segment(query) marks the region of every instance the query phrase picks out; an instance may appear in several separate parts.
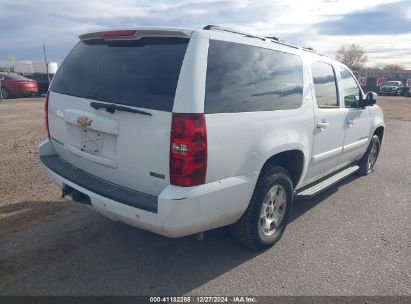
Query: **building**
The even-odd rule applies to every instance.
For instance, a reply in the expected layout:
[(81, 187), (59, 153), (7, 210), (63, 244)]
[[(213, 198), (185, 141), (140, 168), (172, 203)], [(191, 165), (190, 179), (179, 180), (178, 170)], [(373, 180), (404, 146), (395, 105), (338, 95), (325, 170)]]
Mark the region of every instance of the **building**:
[[(37, 73), (47, 73), (46, 65), (44, 61), (2, 61), (0, 59), (0, 71), (7, 71), (24, 74)], [(58, 67), (57, 62), (48, 62), (48, 69), (49, 73), (53, 74), (57, 71)]]

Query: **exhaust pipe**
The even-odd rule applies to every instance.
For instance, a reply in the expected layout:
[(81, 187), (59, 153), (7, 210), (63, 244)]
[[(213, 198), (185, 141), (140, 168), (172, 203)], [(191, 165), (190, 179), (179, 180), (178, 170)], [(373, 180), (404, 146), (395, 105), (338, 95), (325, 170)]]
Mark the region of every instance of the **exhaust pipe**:
[(62, 190), (62, 196), (63, 198), (68, 195), (71, 196), (72, 200), (76, 202), (92, 206), (90, 198), (86, 195), (76, 190), (69, 186), (65, 185)]
[(71, 194), (72, 199), (76, 202), (79, 202), (80, 198), (79, 200), (79, 194), (75, 191), (74, 190)]
[(89, 196), (86, 195), (76, 190), (74, 190), (71, 194), (72, 199), (76, 202), (92, 206)]
[(66, 197), (64, 196), (70, 196), (71, 194), (74, 190), (74, 189), (66, 185), (64, 185), (63, 189), (62, 187), (62, 192), (61, 197), (64, 198)]

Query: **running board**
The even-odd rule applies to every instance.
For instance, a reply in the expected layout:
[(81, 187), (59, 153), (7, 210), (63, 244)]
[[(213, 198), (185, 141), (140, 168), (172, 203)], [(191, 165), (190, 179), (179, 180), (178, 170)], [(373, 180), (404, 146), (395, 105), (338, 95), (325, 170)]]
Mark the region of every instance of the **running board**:
[(347, 168), (312, 186), (306, 189), (301, 190), (296, 192), (296, 198), (309, 198), (326, 189), (350, 175), (357, 171), (359, 168), (358, 164)]

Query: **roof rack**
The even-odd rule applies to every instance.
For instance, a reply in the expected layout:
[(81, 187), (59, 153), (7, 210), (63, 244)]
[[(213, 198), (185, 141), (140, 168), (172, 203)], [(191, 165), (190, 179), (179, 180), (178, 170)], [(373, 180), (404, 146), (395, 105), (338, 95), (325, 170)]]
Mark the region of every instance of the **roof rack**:
[(327, 57), (327, 56), (314, 50), (313, 48), (309, 47), (301, 47), (302, 50), (315, 54), (321, 56)]
[(265, 36), (265, 38), (273, 40), (280, 41), (279, 38), (272, 36)]
[(272, 42), (277, 43), (291, 47), (298, 49), (301, 47), (291, 44), (279, 39), (279, 38), (272, 36), (266, 36), (266, 38), (271, 40)]
[(252, 34), (236, 30), (229, 28), (219, 26), (215, 25), (208, 25), (203, 28), (205, 30), (212, 30), (221, 31), (239, 34), (248, 37), (260, 39), (264, 41), (265, 41), (270, 38), (269, 37), (265, 37)]
[(246, 37), (261, 39), (261, 40), (266, 41), (268, 40), (273, 42), (299, 49), (299, 47), (295, 45), (287, 43), (283, 41), (276, 37), (271, 36), (260, 36), (240, 31), (238, 31), (234, 29), (224, 27), (215, 25), (208, 25), (202, 28), (205, 30), (213, 30), (226, 32), (238, 34), (243, 35)]

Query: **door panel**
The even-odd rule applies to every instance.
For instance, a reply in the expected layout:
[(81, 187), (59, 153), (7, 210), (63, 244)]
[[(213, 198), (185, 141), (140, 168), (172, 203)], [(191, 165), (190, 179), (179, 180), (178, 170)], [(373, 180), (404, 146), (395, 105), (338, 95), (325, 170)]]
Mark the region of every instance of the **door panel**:
[(322, 62), (313, 62), (311, 65), (311, 71), (313, 79), (314, 88), (313, 93), (315, 101), (314, 110), (315, 118), (314, 135), (312, 151), (312, 157), (306, 175), (305, 185), (330, 173), (338, 164), (342, 151), (346, 110), (339, 106), (335, 73), (334, 69), (330, 64)]
[(339, 68), (339, 74), (341, 81), (341, 94), (344, 104), (344, 106), (347, 111), (344, 129), (345, 129), (344, 144), (343, 150), (339, 164), (341, 165), (348, 164), (359, 159), (366, 151), (369, 138), (371, 123), (371, 112), (358, 106), (363, 94), (363, 93), (355, 78), (349, 70), (341, 66)]
[(353, 108), (348, 111), (346, 118), (345, 125), (345, 131), (343, 152), (340, 160), (340, 164), (349, 163), (359, 159), (365, 152), (367, 148), (369, 137), (371, 122), (370, 112), (366, 110), (360, 109), (355, 109)]
[(344, 109), (319, 109), (317, 108), (315, 112), (315, 125), (312, 155), (309, 168), (306, 175), (307, 183), (308, 183), (328, 174), (337, 166), (341, 155), (344, 136), (344, 132), (345, 116)]

